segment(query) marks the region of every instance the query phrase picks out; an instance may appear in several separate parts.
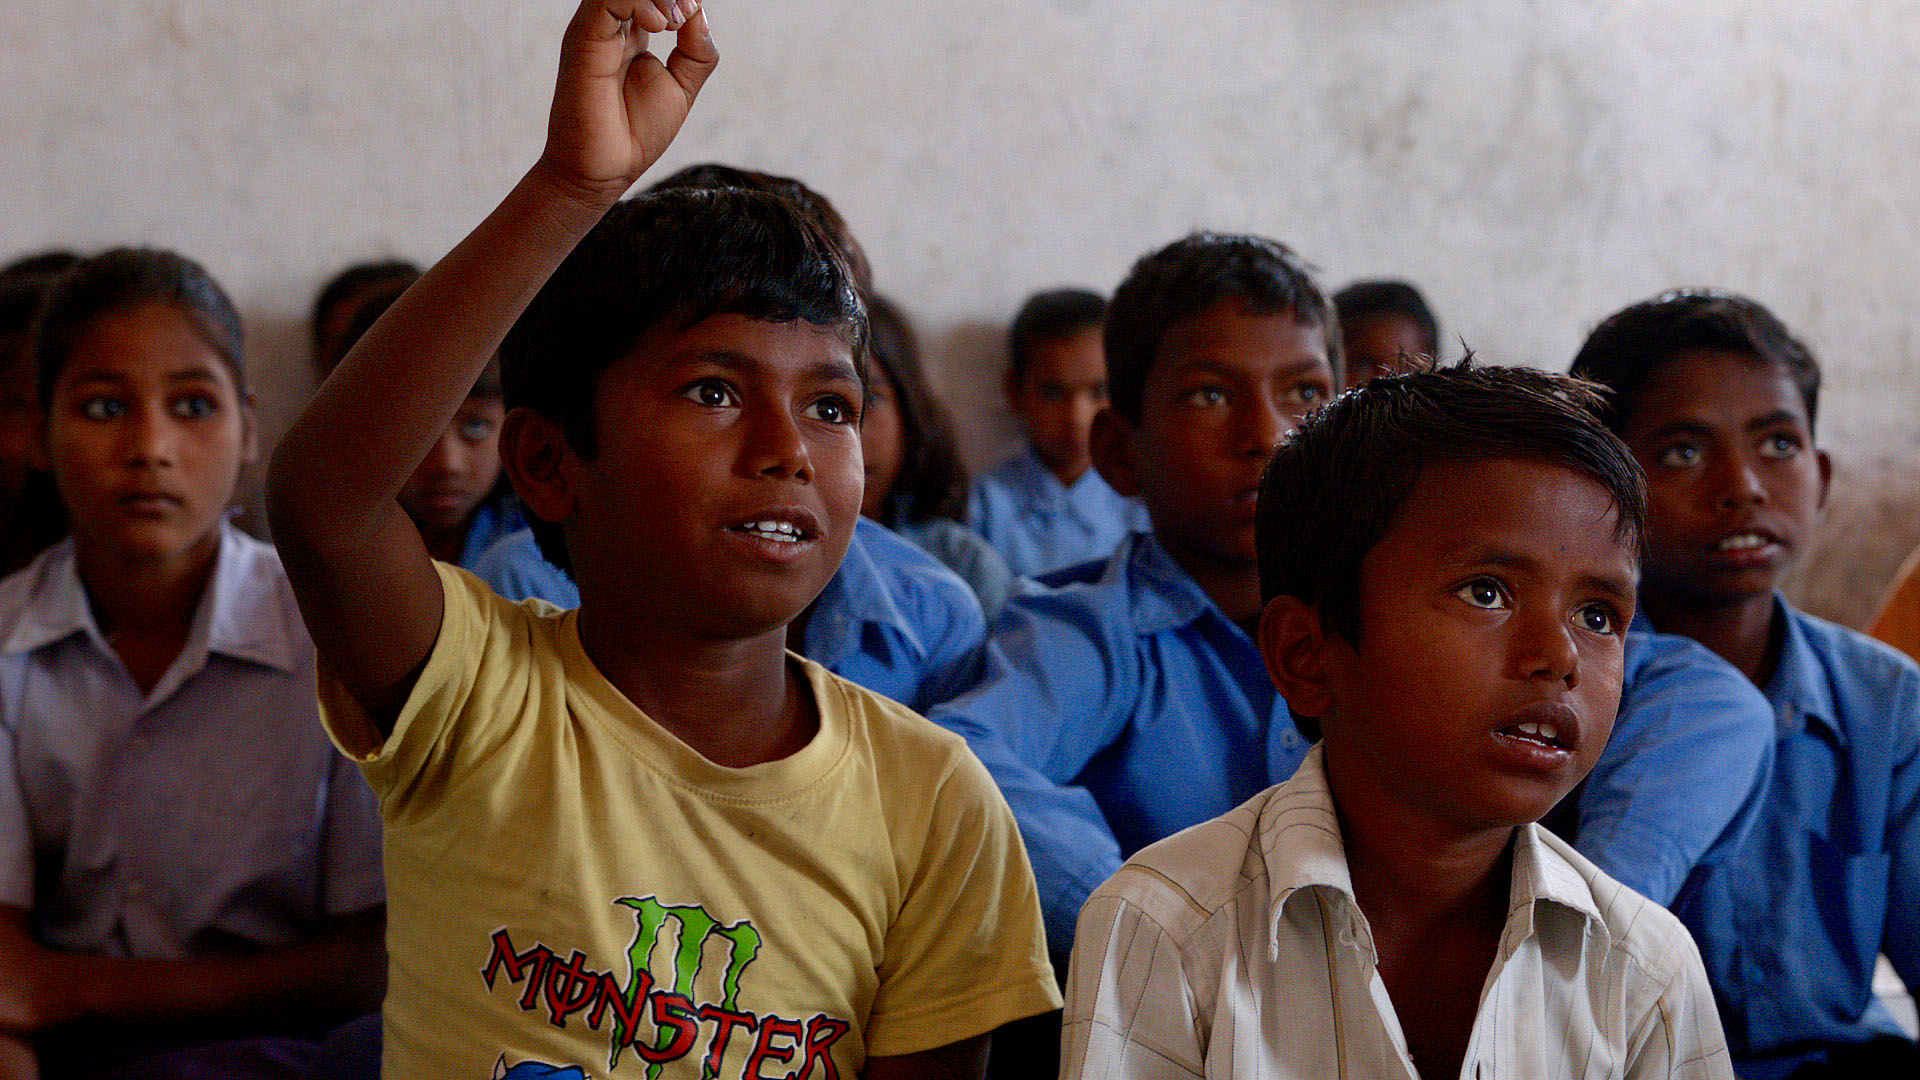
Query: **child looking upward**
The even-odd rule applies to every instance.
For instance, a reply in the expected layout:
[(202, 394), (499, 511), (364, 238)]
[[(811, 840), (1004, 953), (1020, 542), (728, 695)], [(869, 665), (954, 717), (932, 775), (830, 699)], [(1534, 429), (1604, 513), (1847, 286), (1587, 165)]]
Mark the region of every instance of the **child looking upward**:
[(1023, 424), (1028, 445), (1019, 453), (976, 479), (969, 497), (966, 522), (1000, 551), (1015, 574), (1033, 576), (1110, 554), (1128, 533), (1149, 528), (1146, 511), (1137, 501), (1118, 495), (1092, 466), (1090, 441), (1093, 419), (1107, 401), (1107, 370), (1102, 335), (1106, 304), (1098, 294), (1079, 289), (1059, 289), (1032, 295), (1016, 314), (1008, 334), (1009, 367), (1003, 385), (1009, 409)]
[[(484, 1076), (501, 1066), (619, 1076), (979, 1077), (992, 1029), (1056, 1004), (1031, 878), (1009, 812), (961, 741), (786, 650), (788, 625), (834, 576), (860, 513), (863, 309), (844, 258), (810, 218), (776, 195), (735, 189), (670, 191), (618, 201), (669, 143), (718, 58), (697, 4), (585, 0), (566, 31), (545, 152), (499, 207), (388, 311), (341, 363), (284, 441), (271, 474), (275, 526), (331, 677), (322, 685), (324, 717), (338, 744), (360, 760), (382, 801), (393, 895), (383, 1074), (391, 1078)], [(581, 594), (577, 610), (504, 601), (468, 573), (432, 561), (396, 496), (498, 349), (509, 407), (502, 454), (544, 551), (567, 563)], [(664, 62), (646, 51), (648, 32), (673, 28), (678, 42)]]
[(255, 429), (242, 358), (240, 321), (226, 295), (201, 266), (168, 251), (116, 249), (68, 270), (45, 301), (36, 332), (37, 391), (45, 412), (36, 457), (53, 477), (71, 522), (71, 534), (0, 585), (0, 999), (8, 1003), (4, 1031), (39, 1033), (40, 1062), (49, 1077), (146, 1068), (141, 1075), (298, 1076), (328, 1025), (377, 1008), (382, 988), (382, 889), (377, 814), (368, 785), (328, 747), (316, 720), (315, 657), (275, 550), (223, 523), (240, 469), (253, 456)]
[(1087, 902), (1072, 960), (1062, 1076), (1115, 1078), (1368, 1076), (1428, 1080), (1566, 1076), (1731, 1077), (1699, 955), (1676, 918), (1614, 880), (1535, 824), (1598, 760), (1618, 706), (1644, 510), (1642, 483), (1626, 451), (1588, 411), (1596, 395), (1562, 375), (1466, 366), (1371, 382), (1308, 420), (1276, 454), (1260, 490), (1261, 656), (1296, 716), (1315, 718), (1323, 738), (1293, 777), (1228, 813), (1143, 850)]
[(1856, 632), (1798, 612), (1777, 590), (1811, 540), (1828, 492), (1832, 466), (1813, 437), (1820, 375), (1812, 353), (1768, 309), (1749, 298), (1717, 291), (1683, 289), (1632, 305), (1600, 323), (1575, 359), (1574, 370), (1613, 389), (1606, 416), (1646, 471), (1649, 493), (1649, 556), (1640, 592), (1644, 615), (1658, 630), (1692, 636), (1726, 659), (1764, 691), (1773, 711), (1763, 722), (1775, 749), (1757, 823), (1733, 858), (1688, 891), (1675, 908), (1701, 945), (1740, 1075), (1754, 1078), (1920, 1076), (1920, 1052), (1871, 988), (1876, 955), (1884, 952), (1909, 987), (1920, 986), (1920, 671), (1910, 659)]

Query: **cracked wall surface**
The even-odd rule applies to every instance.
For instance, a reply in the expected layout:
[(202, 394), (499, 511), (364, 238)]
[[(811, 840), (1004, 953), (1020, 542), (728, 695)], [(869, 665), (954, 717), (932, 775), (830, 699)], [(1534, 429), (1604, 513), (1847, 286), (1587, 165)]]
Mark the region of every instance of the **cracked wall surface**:
[[(1821, 548), (1794, 588), (1812, 610), (1857, 622), (1920, 531), (1920, 374), (1912, 315), (1920, 240), (1920, 4), (1712, 0), (1682, 6), (1637, 0), (1216, 0), (1197, 6), (1090, 0), (865, 3), (709, 0), (724, 64), (662, 169), (713, 158), (799, 175), (833, 196), (868, 246), (882, 286), (916, 316), (974, 463), (989, 461), (1013, 436), (998, 408), (999, 327), (1028, 291), (1070, 282), (1109, 290), (1137, 255), (1195, 227), (1258, 231), (1292, 242), (1338, 284), (1359, 276), (1404, 275), (1428, 289), (1447, 333), (1491, 360), (1563, 369), (1586, 329), (1615, 307), (1676, 284), (1719, 284), (1765, 299), (1814, 346), (1828, 373), (1820, 432), (1841, 468)], [(131, 242), (173, 245), (204, 260), (235, 293), (248, 317), (267, 435), (280, 431), (307, 388), (301, 323), (314, 287), (337, 265), (372, 255), (434, 257), (486, 211), (539, 150), (564, 1), (439, 7), (370, 0), (160, 0), (102, 7), (25, 0), (0, 7), (0, 251)]]

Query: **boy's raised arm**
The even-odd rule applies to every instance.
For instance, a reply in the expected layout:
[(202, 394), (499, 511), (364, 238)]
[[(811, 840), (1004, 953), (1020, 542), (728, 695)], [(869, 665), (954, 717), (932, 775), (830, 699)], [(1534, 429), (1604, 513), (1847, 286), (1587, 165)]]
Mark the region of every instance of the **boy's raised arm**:
[[(429, 450), (514, 322), (566, 255), (671, 142), (718, 58), (697, 0), (583, 0), (565, 33), (546, 146), (536, 164), (486, 219), (389, 309), (334, 371), (281, 443), (269, 473), (270, 520), (306, 621), (328, 669), (383, 730), (364, 733), (374, 746), (389, 729), (438, 636), (444, 598), (424, 544), (395, 499), (408, 476)], [(648, 33), (677, 29), (676, 46), (664, 62), (646, 52)]]

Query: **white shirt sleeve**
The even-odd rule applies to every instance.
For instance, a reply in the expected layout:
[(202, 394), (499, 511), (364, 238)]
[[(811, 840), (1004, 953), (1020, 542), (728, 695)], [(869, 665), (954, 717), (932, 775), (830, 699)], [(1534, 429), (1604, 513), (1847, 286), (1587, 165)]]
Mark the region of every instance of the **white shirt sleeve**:
[(1203, 1077), (1205, 1068), (1206, 1022), (1187, 979), (1183, 958), (1165, 932), (1144, 913), (1116, 896), (1097, 894), (1081, 910), (1067, 987), (1060, 1080), (1182, 1080)]

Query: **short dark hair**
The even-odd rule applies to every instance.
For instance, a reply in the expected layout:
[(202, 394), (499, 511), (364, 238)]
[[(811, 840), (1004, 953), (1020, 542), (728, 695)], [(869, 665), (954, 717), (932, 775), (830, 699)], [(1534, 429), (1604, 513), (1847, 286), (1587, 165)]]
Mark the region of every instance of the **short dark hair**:
[(901, 419), (901, 466), (887, 502), (888, 525), (896, 518), (918, 524), (937, 516), (960, 520), (964, 517), (969, 482), (946, 413), (926, 383), (917, 338), (907, 316), (894, 302), (880, 295), (866, 297), (870, 327), (870, 355), (881, 370), (870, 371), (869, 378), (884, 377)]
[(58, 276), (82, 260), (82, 256), (76, 252), (65, 249), (47, 249), (17, 257), (0, 267), (0, 275), (27, 274), (41, 274)]
[[(343, 269), (326, 282), (316, 296), (309, 318), (310, 332), (316, 363), (326, 369), (331, 367), (324, 355), (329, 344), (324, 340), (326, 323), (330, 313), (340, 304), (361, 299), (377, 292), (385, 292), (389, 297), (397, 295), (422, 275), (422, 269), (411, 261), (400, 259), (384, 259), (355, 263)], [(318, 373), (324, 378), (330, 371), (322, 370)]]
[(1767, 307), (1747, 297), (1718, 289), (1689, 288), (1669, 291), (1627, 307), (1606, 318), (1592, 331), (1573, 361), (1572, 374), (1604, 385), (1612, 392), (1601, 416), (1614, 431), (1623, 430), (1653, 372), (1680, 352), (1700, 349), (1739, 352), (1779, 368), (1790, 378), (1803, 399), (1810, 430), (1816, 417), (1821, 373), (1812, 352)]
[(1343, 366), (1337, 317), (1306, 262), (1284, 244), (1258, 236), (1194, 233), (1141, 258), (1116, 290), (1108, 306), (1105, 334), (1109, 401), (1117, 412), (1136, 424), (1140, 421), (1147, 376), (1169, 328), (1228, 299), (1240, 299), (1250, 315), (1291, 313), (1303, 323), (1320, 328), (1326, 338), (1328, 359), (1338, 384)]
[(1361, 321), (1380, 315), (1396, 315), (1412, 321), (1419, 330), (1424, 344), (1423, 355), (1437, 356), (1439, 345), (1439, 326), (1435, 315), (1418, 289), (1409, 282), (1398, 280), (1370, 280), (1354, 282), (1334, 295), (1333, 301), (1344, 336), (1349, 336)]
[(229, 296), (199, 263), (172, 251), (148, 248), (116, 248), (78, 262), (55, 281), (42, 303), (33, 333), (40, 402), (47, 403), (76, 342), (96, 320), (153, 303), (166, 304), (180, 310), (201, 340), (228, 365), (241, 396), (248, 392), (243, 356), (244, 337), (240, 318)]
[(1061, 288), (1034, 293), (1021, 306), (1009, 327), (1007, 343), (1011, 376), (1017, 384), (1024, 380), (1034, 348), (1041, 344), (1062, 340), (1087, 328), (1100, 326), (1105, 319), (1107, 302), (1100, 294), (1080, 288)]
[[(647, 333), (660, 325), (684, 329), (714, 315), (733, 314), (774, 322), (804, 322), (843, 333), (864, 383), (867, 318), (851, 272), (840, 249), (809, 216), (785, 198), (743, 188), (685, 189), (650, 193), (615, 204), (562, 263), (507, 334), (500, 351), (506, 407), (526, 407), (558, 424), (572, 450), (589, 460), (598, 453), (594, 408), (601, 373), (631, 352)], [(563, 569), (571, 569), (557, 525), (528, 514), (543, 556)]]
[[(1257, 503), (1257, 552), (1263, 600), (1290, 595), (1315, 608), (1324, 627), (1357, 645), (1360, 639), (1361, 564), (1393, 526), (1427, 463), (1522, 459), (1560, 466), (1590, 478), (1608, 491), (1617, 510), (1615, 536), (1638, 552), (1643, 542), (1646, 511), (1644, 479), (1627, 448), (1597, 417), (1604, 390), (1586, 381), (1530, 369), (1473, 365), (1471, 353), (1458, 364), (1374, 379), (1309, 415), (1276, 452), (1263, 474)], [(1303, 718), (1295, 717), (1310, 739), (1319, 735)]]
[(742, 188), (770, 193), (787, 199), (813, 218), (816, 225), (839, 247), (863, 296), (873, 294), (873, 278), (869, 260), (845, 219), (825, 195), (796, 178), (719, 163), (710, 162), (688, 166), (647, 187), (647, 193), (678, 189)]

